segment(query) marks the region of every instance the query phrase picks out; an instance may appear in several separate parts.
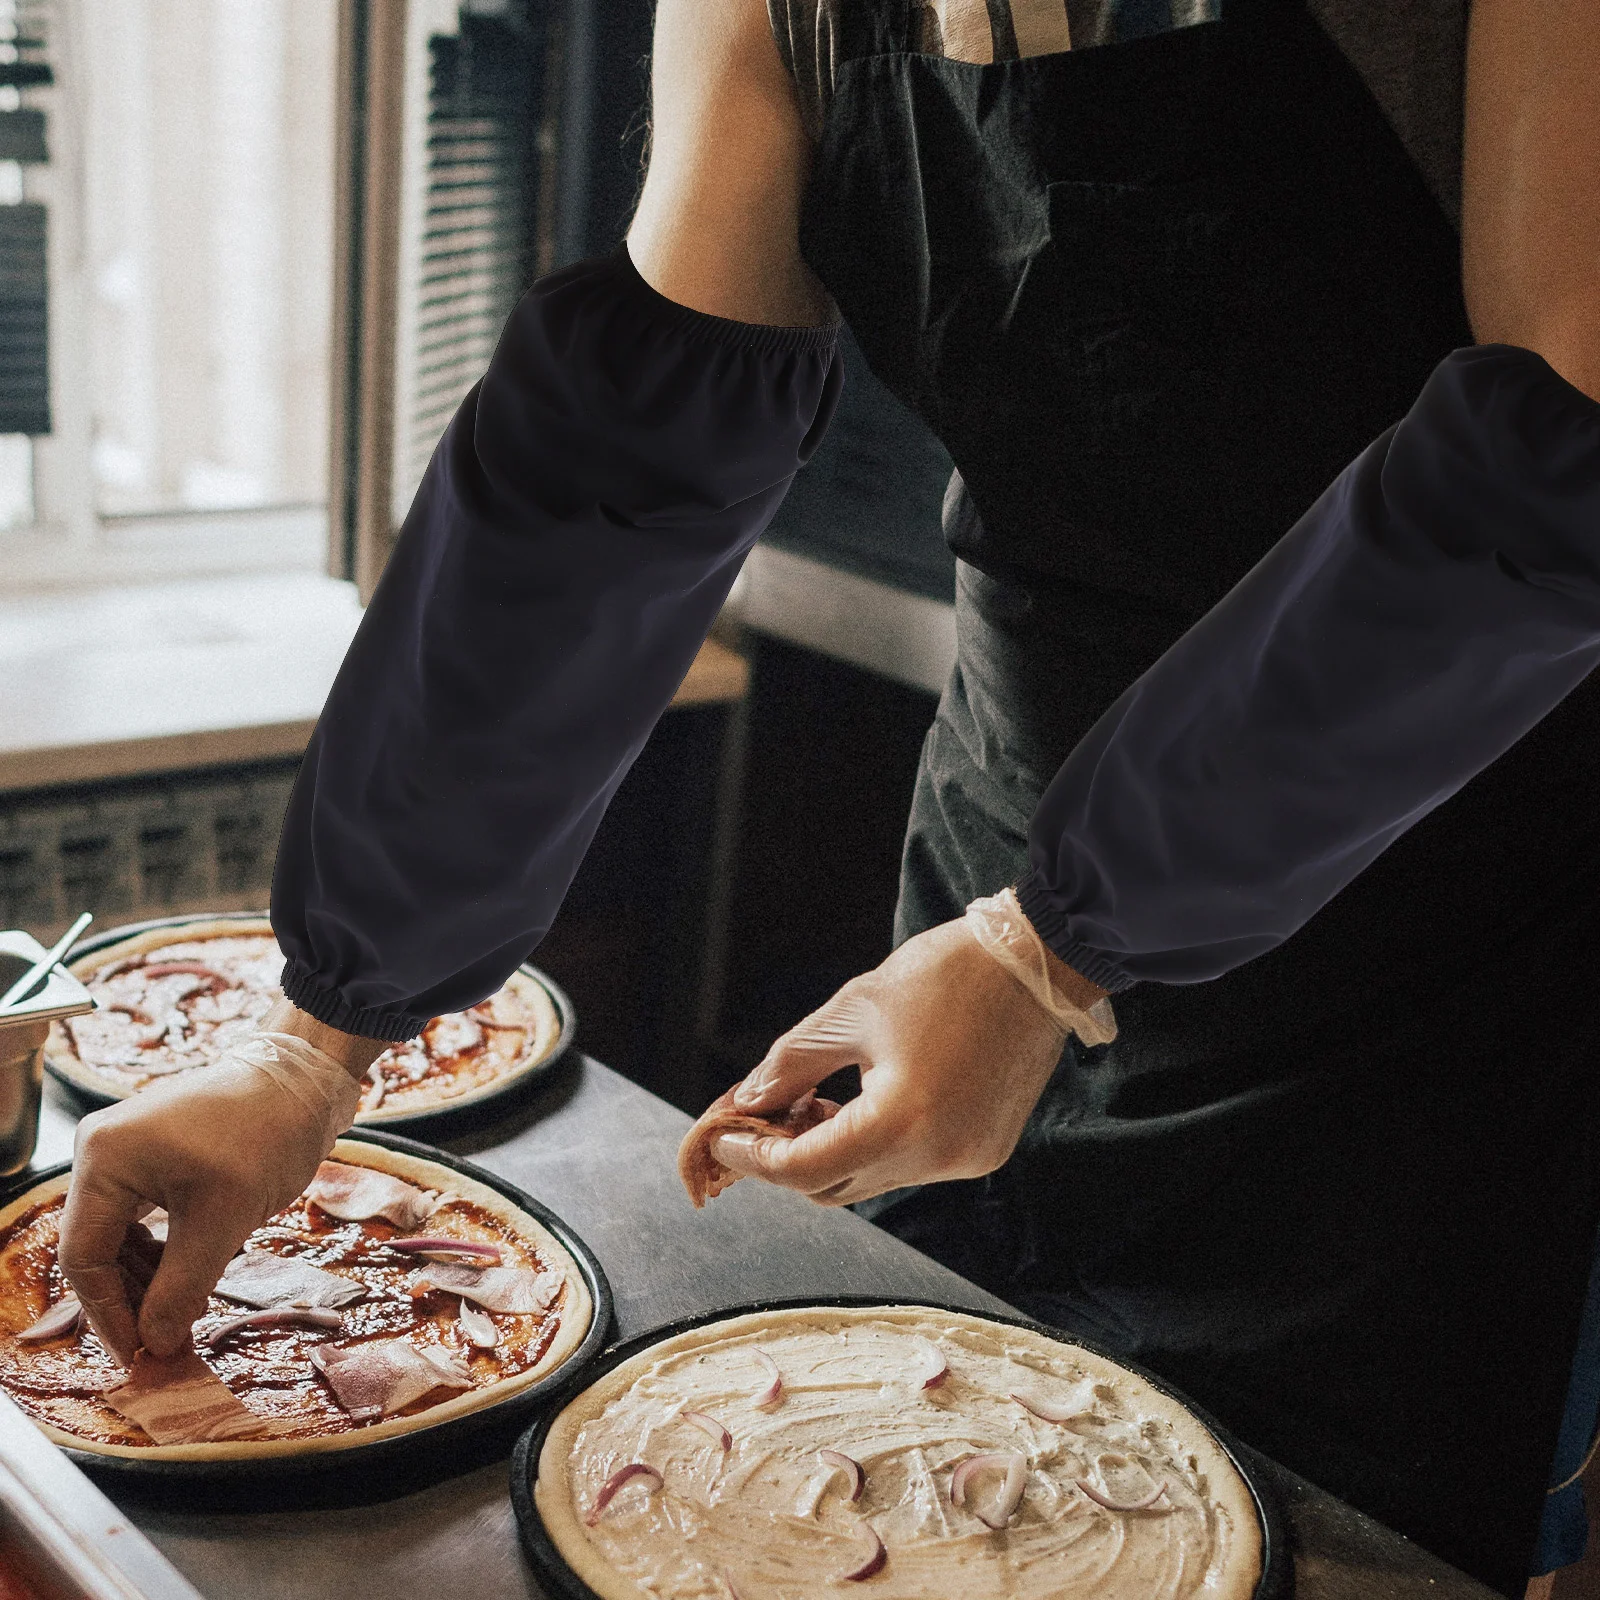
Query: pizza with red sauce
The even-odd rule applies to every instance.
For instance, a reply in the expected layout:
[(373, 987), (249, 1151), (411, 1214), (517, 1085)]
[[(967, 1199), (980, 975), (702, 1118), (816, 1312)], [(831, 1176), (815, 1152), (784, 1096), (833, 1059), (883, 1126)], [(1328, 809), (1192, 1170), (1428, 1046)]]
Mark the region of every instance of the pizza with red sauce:
[[(340, 1141), (304, 1193), (250, 1236), (222, 1276), (184, 1354), (158, 1360), (141, 1351), (130, 1371), (120, 1366), (90, 1327), (59, 1268), (56, 1244), (69, 1175), (44, 1180), (0, 1211), (0, 1386), (58, 1444), (101, 1454), (149, 1459), (240, 1459), (345, 1449), (434, 1425), (510, 1397), (556, 1369), (583, 1343), (595, 1310), (578, 1263), (547, 1228), (492, 1189), (436, 1163), (354, 1140)], [(154, 1212), (134, 1227), (122, 1266), (135, 1299), (151, 1278), (165, 1239), (165, 1217)]]
[[(284, 959), (267, 920), (213, 918), (137, 932), (69, 964), (97, 1001), (96, 1011), (55, 1024), (47, 1048), (47, 1064), (64, 1081), (99, 1098), (122, 1099), (158, 1078), (206, 1067), (233, 1042), (245, 1039), (282, 994), (279, 981)], [(498, 993), (465, 1011), (434, 1018), (417, 1039), (391, 1047), (372, 1066), (356, 1121), (364, 1123), (396, 1122), (479, 1100), (503, 1090), (546, 1063), (562, 1042), (563, 1019), (548, 990), (535, 977), (519, 970)]]

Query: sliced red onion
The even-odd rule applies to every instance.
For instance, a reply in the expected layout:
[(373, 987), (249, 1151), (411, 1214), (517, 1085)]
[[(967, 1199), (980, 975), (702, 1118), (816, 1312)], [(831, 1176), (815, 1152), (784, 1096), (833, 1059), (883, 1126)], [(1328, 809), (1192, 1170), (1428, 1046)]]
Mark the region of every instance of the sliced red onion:
[(691, 1410), (684, 1410), (680, 1412), (682, 1419), (704, 1432), (717, 1443), (723, 1452), (731, 1451), (733, 1441), (730, 1432), (717, 1420), (702, 1412)]
[(781, 1374), (774, 1360), (765, 1352), (758, 1349), (752, 1352), (756, 1359), (768, 1373), (770, 1381), (766, 1389), (752, 1399), (752, 1404), (759, 1409), (776, 1405), (783, 1395), (783, 1382)]
[(470, 1342), (476, 1347), (487, 1350), (495, 1348), (498, 1343), (498, 1331), (491, 1317), (471, 1305), (464, 1299), (459, 1301), (457, 1319)]
[(1031, 1392), (1027, 1394), (1012, 1392), (1009, 1397), (1033, 1415), (1045, 1421), (1058, 1424), (1067, 1422), (1080, 1414), (1080, 1409), (1062, 1402), (1052, 1401)]
[(920, 1336), (914, 1341), (924, 1354), (928, 1365), (921, 1386), (925, 1390), (936, 1388), (943, 1384), (949, 1374), (948, 1361), (941, 1349), (930, 1340)]
[(415, 1236), (385, 1241), (387, 1248), (410, 1254), (420, 1255), (428, 1259), (469, 1258), (474, 1261), (499, 1263), (502, 1259), (502, 1250), (498, 1245), (482, 1242), (439, 1236)]
[(159, 978), (177, 975), (191, 975), (205, 980), (214, 992), (230, 987), (233, 981), (224, 975), (198, 961), (181, 961), (156, 962), (140, 969), (141, 976), (148, 978)]
[(850, 1491), (848, 1495), (849, 1502), (853, 1503), (859, 1500), (864, 1490), (865, 1480), (864, 1470), (858, 1462), (843, 1453), (830, 1449), (818, 1450), (818, 1455), (821, 1460), (832, 1467), (844, 1470), (850, 1476)]
[(663, 1481), (660, 1472), (645, 1464), (636, 1462), (628, 1464), (612, 1475), (598, 1493), (595, 1503), (585, 1519), (586, 1525), (592, 1527), (596, 1525), (600, 1516), (618, 1492), (630, 1482), (636, 1479), (648, 1479), (648, 1488), (652, 1490), (661, 1486)]
[(863, 1524), (863, 1528), (871, 1542), (871, 1552), (865, 1561), (856, 1568), (838, 1575), (838, 1581), (862, 1581), (872, 1576), (882, 1568), (886, 1561), (886, 1550), (875, 1529), (869, 1524)]
[(728, 1592), (729, 1600), (744, 1600), (734, 1581), (731, 1572), (725, 1567), (722, 1571), (722, 1577)]
[(1136, 1502), (1118, 1502), (1097, 1489), (1086, 1480), (1077, 1478), (1076, 1485), (1091, 1501), (1105, 1509), (1116, 1512), (1134, 1512), (1149, 1509), (1167, 1492), (1168, 1484), (1164, 1479), (1146, 1496)]
[[(1027, 1458), (1018, 1452), (980, 1454), (968, 1458), (957, 1466), (951, 1480), (950, 1497), (954, 1507), (969, 1509), (992, 1530), (997, 1531), (1007, 1526), (1021, 1501), (1027, 1481)], [(967, 1485), (974, 1474), (991, 1467), (1004, 1468), (1006, 1474), (996, 1506), (989, 1512), (975, 1506), (967, 1507)]]
[(214, 1349), (239, 1330), (289, 1324), (336, 1331), (342, 1327), (341, 1312), (328, 1308), (287, 1305), (250, 1311), (228, 1319), (209, 1331), (201, 1341), (207, 1349)]
[(19, 1342), (38, 1343), (61, 1337), (76, 1330), (83, 1313), (82, 1305), (74, 1294), (68, 1293), (51, 1307), (32, 1325), (17, 1335)]

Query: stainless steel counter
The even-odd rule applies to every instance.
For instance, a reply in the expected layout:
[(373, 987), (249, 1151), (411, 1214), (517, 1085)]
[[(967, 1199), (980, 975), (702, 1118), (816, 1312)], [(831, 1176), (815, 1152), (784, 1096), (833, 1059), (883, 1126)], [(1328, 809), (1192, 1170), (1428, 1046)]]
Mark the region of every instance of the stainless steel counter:
[[(612, 1281), (621, 1335), (629, 1335), (674, 1318), (767, 1295), (863, 1293), (938, 1299), (980, 1310), (1004, 1310), (1002, 1303), (858, 1218), (755, 1183), (741, 1183), (702, 1213), (692, 1211), (678, 1183), (673, 1156), (688, 1119), (597, 1063), (584, 1059), (516, 1118), (448, 1146), (520, 1185), (566, 1218), (599, 1254)], [(128, 1504), (128, 1516), (202, 1593), (214, 1600), (432, 1600), (449, 1593), (485, 1600), (544, 1595), (520, 1558), (503, 1463), (387, 1503), (334, 1511), (216, 1516), (187, 1515)], [(1294, 1535), (1298, 1600), (1493, 1600), (1490, 1591), (1287, 1472), (1279, 1481)], [(47, 1097), (38, 1165), (70, 1154), (72, 1118)]]

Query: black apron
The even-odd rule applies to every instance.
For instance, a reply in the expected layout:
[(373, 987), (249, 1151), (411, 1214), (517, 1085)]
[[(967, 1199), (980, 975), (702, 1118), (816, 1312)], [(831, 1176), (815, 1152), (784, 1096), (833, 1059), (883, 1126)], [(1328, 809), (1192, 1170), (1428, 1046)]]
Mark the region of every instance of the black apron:
[[(906, 0), (864, 0), (837, 9), (833, 88), (802, 217), (802, 252), (836, 297), (875, 372), (935, 430), (956, 464), (944, 520), (959, 565), (959, 659), (925, 748), (906, 847), (896, 936), (902, 940), (1021, 875), (1030, 813), (1058, 764), (1118, 693), (1257, 561), (1361, 449), (1406, 411), (1440, 358), (1473, 340), (1461, 300), (1457, 236), (1361, 81), (1298, 0), (1234, 0), (1223, 19), (1117, 45), (977, 66), (916, 53)], [(1166, 1374), (1251, 1442), (1509, 1595), (1523, 1592), (1598, 1218), (1595, 884), (1600, 881), (1600, 697), (1593, 682), (1386, 855), (1287, 946), (1209, 985), (1141, 986), (1116, 998), (1121, 1038), (1098, 1051), (1070, 1047), (1010, 1163), (987, 1180), (901, 1192), (868, 1208), (881, 1224), (1031, 1312), (1117, 1348)]]

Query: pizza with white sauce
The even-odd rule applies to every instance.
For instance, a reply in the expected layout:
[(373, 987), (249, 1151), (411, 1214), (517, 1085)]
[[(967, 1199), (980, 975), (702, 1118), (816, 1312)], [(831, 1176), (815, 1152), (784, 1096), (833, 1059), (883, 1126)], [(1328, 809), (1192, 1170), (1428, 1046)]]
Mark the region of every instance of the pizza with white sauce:
[[(89, 1326), (56, 1261), (58, 1234), (69, 1174), (44, 1181), (0, 1210), (0, 1386), (58, 1444), (98, 1454), (152, 1460), (227, 1461), (345, 1450), (426, 1428), (510, 1398), (557, 1369), (582, 1343), (594, 1316), (593, 1300), (577, 1262), (549, 1230), (492, 1188), (436, 1163), (355, 1140), (342, 1140), (300, 1198), (253, 1233), (223, 1275), (185, 1353), (165, 1360), (140, 1352), (131, 1371), (121, 1367)], [(153, 1274), (165, 1237), (165, 1218), (157, 1212), (133, 1229), (121, 1265), (135, 1301)]]
[[(120, 1100), (158, 1078), (202, 1068), (235, 1042), (242, 1042), (282, 995), (279, 981), (284, 959), (267, 920), (214, 918), (141, 931), (69, 963), (98, 1004), (94, 1012), (53, 1024), (47, 1048), (47, 1064), (63, 1080), (96, 1096)], [(562, 1016), (545, 985), (520, 970), (495, 994), (469, 1010), (432, 1019), (417, 1039), (388, 1048), (371, 1066), (356, 1121), (366, 1124), (396, 1122), (472, 1102), (502, 1090), (546, 1062), (562, 1043)]]
[(1263, 1539), (1253, 1496), (1225, 1451), (1189, 1410), (1129, 1370), (1061, 1339), (972, 1315), (915, 1307), (795, 1308), (738, 1316), (676, 1335), (631, 1357), (573, 1399), (551, 1425), (538, 1460), (533, 1502), (566, 1565), (602, 1600), (816, 1600), (861, 1586), (878, 1600), (1249, 1600), (1262, 1574)]

